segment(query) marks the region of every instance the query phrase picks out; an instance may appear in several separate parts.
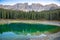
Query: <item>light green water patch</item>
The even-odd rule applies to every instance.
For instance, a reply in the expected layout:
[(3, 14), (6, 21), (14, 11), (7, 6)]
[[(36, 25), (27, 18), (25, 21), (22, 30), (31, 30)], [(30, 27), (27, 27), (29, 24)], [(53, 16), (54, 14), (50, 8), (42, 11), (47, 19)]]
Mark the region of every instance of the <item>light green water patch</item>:
[(14, 32), (18, 34), (28, 34), (29, 33), (33, 35), (33, 34), (36, 35), (43, 33), (54, 33), (60, 31), (60, 27), (52, 25), (48, 25), (40, 24), (34, 24), (22, 23), (12, 23), (8, 24), (0, 25), (0, 33), (7, 32)]

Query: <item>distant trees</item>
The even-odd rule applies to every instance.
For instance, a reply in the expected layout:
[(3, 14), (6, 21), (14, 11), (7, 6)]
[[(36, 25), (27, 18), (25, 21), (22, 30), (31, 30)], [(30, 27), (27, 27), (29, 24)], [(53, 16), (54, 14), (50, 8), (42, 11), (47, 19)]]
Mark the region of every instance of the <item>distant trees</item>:
[(38, 12), (32, 11), (26, 12), (22, 11), (10, 10), (0, 8), (0, 19), (16, 19), (29, 20), (60, 20), (60, 9), (52, 10), (44, 11)]

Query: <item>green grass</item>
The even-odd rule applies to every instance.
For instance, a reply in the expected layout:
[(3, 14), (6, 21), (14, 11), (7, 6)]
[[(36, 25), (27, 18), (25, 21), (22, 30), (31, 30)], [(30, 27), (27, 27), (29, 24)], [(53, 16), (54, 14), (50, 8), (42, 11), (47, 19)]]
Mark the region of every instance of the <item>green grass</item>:
[(0, 25), (0, 33), (7, 32), (13, 32), (18, 33), (22, 33), (26, 34), (29, 33), (33, 34), (34, 33), (38, 34), (46, 32), (54, 33), (60, 31), (60, 27), (52, 25), (48, 25), (38, 24), (34, 24), (22, 23), (13, 23), (9, 24), (6, 24)]

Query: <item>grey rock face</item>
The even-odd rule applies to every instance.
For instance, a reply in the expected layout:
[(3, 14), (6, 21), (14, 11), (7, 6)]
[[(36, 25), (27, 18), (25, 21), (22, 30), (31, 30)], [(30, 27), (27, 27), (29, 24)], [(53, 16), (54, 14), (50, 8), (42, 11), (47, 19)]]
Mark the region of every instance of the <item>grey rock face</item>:
[(29, 11), (40, 11), (47, 10), (51, 10), (60, 8), (60, 6), (59, 6), (55, 4), (51, 4), (43, 6), (42, 4), (37, 3), (33, 3), (30, 5), (27, 4), (29, 3), (18, 3), (14, 5), (0, 5), (0, 8), (9, 9), (16, 10)]

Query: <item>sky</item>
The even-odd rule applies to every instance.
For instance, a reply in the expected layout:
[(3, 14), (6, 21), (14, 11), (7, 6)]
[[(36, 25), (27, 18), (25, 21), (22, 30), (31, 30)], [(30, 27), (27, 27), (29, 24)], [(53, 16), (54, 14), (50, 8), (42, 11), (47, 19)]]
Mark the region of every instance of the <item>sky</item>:
[(54, 3), (60, 6), (60, 0), (0, 0), (0, 4), (7, 5), (13, 5), (17, 3), (29, 3), (27, 4), (35, 3), (39, 3), (44, 5)]

